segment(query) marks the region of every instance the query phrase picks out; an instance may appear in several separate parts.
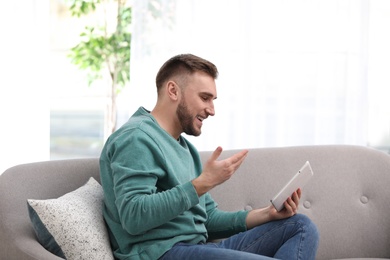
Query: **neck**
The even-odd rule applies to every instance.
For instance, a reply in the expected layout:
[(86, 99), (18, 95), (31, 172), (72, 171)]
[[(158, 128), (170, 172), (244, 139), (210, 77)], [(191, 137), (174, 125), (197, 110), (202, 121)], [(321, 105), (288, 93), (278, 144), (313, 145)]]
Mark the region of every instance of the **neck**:
[(176, 118), (176, 116), (171, 116), (177, 114), (173, 111), (167, 111), (167, 107), (161, 107), (157, 104), (153, 110), (152, 109), (151, 113), (158, 123), (161, 128), (162, 128), (174, 138), (177, 140), (180, 136), (181, 132), (177, 126), (175, 122)]

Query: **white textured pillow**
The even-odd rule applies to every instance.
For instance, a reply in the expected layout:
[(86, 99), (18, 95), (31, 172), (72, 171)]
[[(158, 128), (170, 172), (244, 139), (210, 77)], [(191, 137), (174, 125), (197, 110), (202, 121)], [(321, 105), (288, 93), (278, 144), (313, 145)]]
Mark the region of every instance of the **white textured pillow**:
[(90, 178), (86, 184), (74, 191), (64, 195), (56, 199), (40, 200), (28, 199), (28, 208), (31, 221), (39, 242), (48, 250), (58, 256), (69, 260), (76, 259), (94, 259), (109, 260), (114, 259), (109, 241), (108, 234), (102, 214), (103, 208), (103, 191), (101, 186), (95, 179)]

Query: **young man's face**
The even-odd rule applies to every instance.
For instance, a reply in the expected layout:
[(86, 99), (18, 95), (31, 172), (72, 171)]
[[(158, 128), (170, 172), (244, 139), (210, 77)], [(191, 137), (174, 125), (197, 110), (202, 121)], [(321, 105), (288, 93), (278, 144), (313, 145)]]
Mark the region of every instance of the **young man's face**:
[(181, 99), (176, 111), (177, 116), (183, 131), (184, 132), (189, 135), (198, 136), (201, 134), (201, 128), (203, 124), (203, 120), (207, 118), (210, 114), (212, 117), (215, 113), (214, 106), (214, 100), (217, 96), (215, 82), (213, 78), (202, 72), (196, 72), (189, 78), (187, 86), (184, 87)]

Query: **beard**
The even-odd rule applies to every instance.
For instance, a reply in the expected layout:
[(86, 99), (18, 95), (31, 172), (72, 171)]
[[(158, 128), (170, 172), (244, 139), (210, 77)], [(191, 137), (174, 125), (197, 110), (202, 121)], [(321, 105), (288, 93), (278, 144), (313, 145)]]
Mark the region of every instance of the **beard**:
[(194, 125), (194, 120), (195, 116), (192, 116), (187, 106), (184, 97), (179, 104), (177, 109), (176, 112), (178, 118), (184, 133), (188, 135), (198, 136), (202, 133), (200, 129), (196, 129)]

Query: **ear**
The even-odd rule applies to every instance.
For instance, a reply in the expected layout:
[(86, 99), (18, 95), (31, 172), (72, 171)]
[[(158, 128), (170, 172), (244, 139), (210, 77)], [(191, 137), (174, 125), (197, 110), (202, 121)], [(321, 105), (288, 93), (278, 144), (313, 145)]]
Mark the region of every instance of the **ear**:
[(168, 97), (172, 100), (177, 101), (179, 98), (180, 93), (180, 89), (178, 85), (173, 81), (168, 81), (166, 85)]

